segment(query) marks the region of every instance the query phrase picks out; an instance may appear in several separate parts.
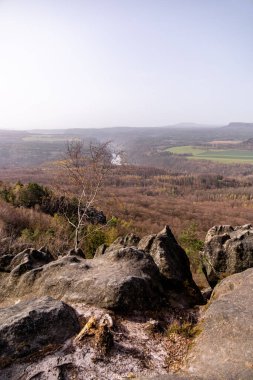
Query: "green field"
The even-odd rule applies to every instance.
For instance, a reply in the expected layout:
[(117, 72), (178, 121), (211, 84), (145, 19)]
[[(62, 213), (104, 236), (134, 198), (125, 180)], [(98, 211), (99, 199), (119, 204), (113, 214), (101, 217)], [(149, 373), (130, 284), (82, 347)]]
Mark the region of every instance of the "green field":
[(193, 159), (198, 160), (202, 159), (215, 161), (223, 163), (248, 163), (253, 164), (253, 151), (245, 150), (230, 149), (224, 150), (212, 149), (208, 149), (190, 146), (179, 146), (170, 148), (166, 150), (174, 154), (183, 155), (188, 154), (187, 159)]

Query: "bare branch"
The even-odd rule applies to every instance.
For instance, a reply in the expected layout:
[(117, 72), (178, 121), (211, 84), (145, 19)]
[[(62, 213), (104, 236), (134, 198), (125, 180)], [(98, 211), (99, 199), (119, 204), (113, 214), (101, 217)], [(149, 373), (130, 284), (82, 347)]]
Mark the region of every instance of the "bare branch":
[(67, 142), (65, 154), (62, 165), (67, 174), (68, 178), (76, 189), (77, 199), (77, 222), (73, 223), (70, 218), (65, 215), (68, 222), (75, 230), (75, 246), (77, 249), (79, 242), (79, 237), (81, 230), (89, 221), (89, 210), (93, 205), (102, 186), (105, 178), (113, 167), (112, 159), (113, 157), (110, 148), (110, 142), (107, 142), (99, 144), (90, 143), (89, 146), (85, 146), (84, 142), (77, 140), (74, 140)]

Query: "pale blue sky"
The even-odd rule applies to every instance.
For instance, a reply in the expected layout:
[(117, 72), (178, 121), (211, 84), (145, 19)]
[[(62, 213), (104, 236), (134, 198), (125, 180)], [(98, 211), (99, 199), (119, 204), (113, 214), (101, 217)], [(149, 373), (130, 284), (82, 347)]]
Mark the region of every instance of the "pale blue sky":
[(31, 128), (54, 128), (123, 126), (159, 126), (182, 122), (225, 124), (231, 121), (253, 122), (253, 0), (64, 0), (0, 0), (0, 128), (26, 129)]

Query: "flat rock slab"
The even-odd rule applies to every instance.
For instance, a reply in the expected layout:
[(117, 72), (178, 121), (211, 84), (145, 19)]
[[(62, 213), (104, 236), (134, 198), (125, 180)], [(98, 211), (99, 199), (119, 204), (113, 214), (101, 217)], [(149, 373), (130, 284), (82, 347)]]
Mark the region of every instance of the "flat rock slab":
[(0, 309), (0, 364), (4, 364), (9, 361), (27, 356), (49, 345), (55, 345), (60, 344), (77, 333), (80, 329), (78, 318), (74, 309), (68, 305), (60, 301), (55, 300), (49, 297), (41, 298), (19, 303), (11, 307)]
[(188, 358), (187, 371), (191, 374), (198, 376), (204, 380), (253, 380), (253, 304), (252, 300), (253, 288), (253, 269), (249, 269), (241, 273), (233, 275), (223, 280), (215, 289), (211, 299), (211, 303), (204, 316), (202, 327), (203, 331), (196, 340), (196, 342)]

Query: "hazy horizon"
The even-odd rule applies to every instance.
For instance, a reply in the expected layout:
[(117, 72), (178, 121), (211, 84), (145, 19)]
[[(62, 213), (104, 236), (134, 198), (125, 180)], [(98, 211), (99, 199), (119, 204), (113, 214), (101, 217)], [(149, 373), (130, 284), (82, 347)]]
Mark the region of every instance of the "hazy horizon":
[(183, 128), (201, 128), (215, 128), (224, 127), (229, 125), (233, 123), (248, 124), (253, 124), (253, 122), (246, 122), (234, 121), (224, 124), (204, 124), (189, 122), (190, 123), (184, 122), (172, 124), (162, 125), (137, 126), (123, 125), (107, 126), (99, 127), (101, 126), (85, 127), (69, 127), (61, 128), (63, 127), (49, 128), (14, 128), (1, 128), (0, 126), (0, 132), (1, 130), (12, 131), (21, 131), (26, 132), (35, 131), (44, 131), (48, 130), (50, 133), (50, 130), (54, 130), (83, 129), (121, 129), (128, 128), (132, 129), (141, 128), (145, 129), (146, 128), (176, 128), (174, 127)]
[[(0, 130), (26, 131), (47, 130), (52, 130), (79, 129), (102, 129), (119, 128), (123, 128), (121, 129), (128, 128), (164, 128), (177, 127), (181, 128), (183, 127), (188, 128), (192, 127), (207, 128), (211, 128), (220, 127), (224, 125), (222, 124), (206, 124), (190, 123), (186, 123), (182, 122), (182, 123), (169, 124), (165, 125), (158, 125), (140, 126), (122, 125), (108, 126), (104, 126), (102, 127), (98, 126), (88, 127), (90, 126), (82, 127), (68, 127), (44, 128), (12, 128), (8, 128), (0, 127)], [(230, 124), (231, 123), (228, 123), (223, 126)]]
[(130, 127), (166, 126), (184, 123), (193, 123), (218, 126), (228, 124), (233, 121), (252, 122), (253, 54), (253, 2), (249, 0), (240, 1), (232, 0), (176, 0), (130, 0), (126, 2), (111, 0), (106, 1), (66, 0), (57, 1), (43, 0), (0, 0), (0, 129), (30, 130), (35, 129)]

